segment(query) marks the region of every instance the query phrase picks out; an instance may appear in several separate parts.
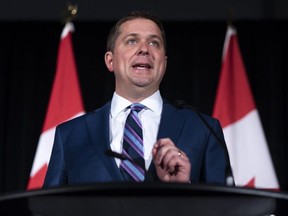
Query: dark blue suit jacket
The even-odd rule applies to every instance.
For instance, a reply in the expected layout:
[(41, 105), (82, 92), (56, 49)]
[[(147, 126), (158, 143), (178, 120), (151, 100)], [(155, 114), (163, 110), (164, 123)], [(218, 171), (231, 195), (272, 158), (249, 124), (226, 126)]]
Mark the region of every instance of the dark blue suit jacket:
[[(43, 188), (44, 187), (78, 184), (88, 184), (100, 182), (120, 182), (125, 180), (116, 164), (115, 159), (106, 155), (105, 150), (110, 149), (109, 136), (109, 115), (111, 103), (110, 102), (100, 108), (89, 113), (61, 124), (56, 129), (54, 144)], [(178, 148), (185, 152), (189, 158), (191, 163), (191, 182), (196, 183), (200, 182), (209, 183), (225, 184), (225, 171), (227, 163), (225, 152), (207, 127), (199, 117), (196, 112), (186, 109), (178, 109), (168, 103), (164, 102), (159, 131), (158, 138), (169, 138), (176, 144)], [(217, 134), (224, 142), (223, 133), (219, 121), (206, 115), (203, 115), (205, 119)], [(157, 176), (155, 172), (155, 168), (152, 161), (149, 169), (147, 181), (157, 181)]]

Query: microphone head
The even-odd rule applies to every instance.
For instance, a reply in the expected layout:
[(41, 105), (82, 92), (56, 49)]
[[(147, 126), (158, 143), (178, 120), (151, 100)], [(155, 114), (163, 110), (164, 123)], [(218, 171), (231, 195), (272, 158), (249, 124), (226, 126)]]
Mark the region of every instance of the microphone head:
[(176, 100), (174, 104), (174, 105), (176, 108), (181, 109), (185, 108), (186, 105), (185, 101), (178, 99), (180, 100)]

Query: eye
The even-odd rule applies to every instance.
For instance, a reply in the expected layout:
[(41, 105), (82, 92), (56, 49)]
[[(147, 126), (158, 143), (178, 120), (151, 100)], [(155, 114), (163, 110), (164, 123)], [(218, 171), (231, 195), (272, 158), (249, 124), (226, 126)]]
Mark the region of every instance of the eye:
[(157, 41), (153, 41), (149, 42), (149, 45), (156, 47), (160, 46), (159, 45), (159, 42)]
[(131, 44), (136, 44), (136, 40), (134, 39), (129, 39), (127, 42), (127, 43), (133, 45)]

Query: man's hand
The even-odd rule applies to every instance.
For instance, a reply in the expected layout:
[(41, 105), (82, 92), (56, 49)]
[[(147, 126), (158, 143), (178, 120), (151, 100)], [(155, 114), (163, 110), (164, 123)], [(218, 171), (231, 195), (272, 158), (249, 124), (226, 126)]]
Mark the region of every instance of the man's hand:
[(179, 182), (188, 183), (190, 180), (191, 165), (189, 160), (185, 153), (176, 147), (174, 143), (168, 137), (163, 139), (159, 139), (154, 145), (153, 150), (152, 148), (153, 161), (156, 168), (157, 174), (160, 180), (166, 182)]

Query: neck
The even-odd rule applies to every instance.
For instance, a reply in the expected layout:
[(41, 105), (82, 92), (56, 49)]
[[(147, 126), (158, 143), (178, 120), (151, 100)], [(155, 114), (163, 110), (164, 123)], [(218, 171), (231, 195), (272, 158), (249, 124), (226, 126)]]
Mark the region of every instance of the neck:
[(134, 90), (129, 89), (131, 90), (126, 89), (125, 91), (121, 91), (117, 89), (116, 88), (116, 93), (122, 97), (128, 100), (133, 103), (136, 103), (141, 102), (141, 101), (155, 93), (158, 89), (151, 91), (144, 90), (143, 88), (141, 89), (138, 88), (137, 90), (133, 89)]

